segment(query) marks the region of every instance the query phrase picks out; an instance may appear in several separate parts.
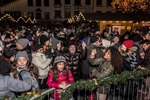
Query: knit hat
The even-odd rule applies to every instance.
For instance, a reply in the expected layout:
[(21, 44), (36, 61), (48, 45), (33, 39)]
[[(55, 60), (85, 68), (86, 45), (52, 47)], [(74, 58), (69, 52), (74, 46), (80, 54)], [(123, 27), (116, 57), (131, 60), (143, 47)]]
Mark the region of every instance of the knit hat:
[(34, 51), (36, 51), (40, 49), (41, 47), (42, 49), (42, 45), (40, 44), (35, 44), (34, 47)]
[(67, 63), (66, 62), (66, 58), (63, 56), (56, 56), (54, 60), (54, 64), (61, 62)]
[(20, 40), (19, 38), (17, 42), (24, 48), (26, 48), (29, 43), (29, 40), (25, 38), (20, 38)]
[(40, 38), (40, 43), (43, 44), (48, 40), (50, 39), (46, 36), (45, 35), (41, 35)]
[(124, 46), (125, 44), (126, 48), (132, 48), (133, 44), (133, 41), (131, 40), (125, 40), (123, 43)]
[(95, 43), (98, 39), (100, 37), (96, 36), (91, 36), (90, 38), (90, 42), (93, 43)]
[(18, 59), (20, 57), (25, 57), (29, 62), (29, 58), (28, 55), (26, 51), (18, 51), (18, 53), (16, 55), (15, 59)]

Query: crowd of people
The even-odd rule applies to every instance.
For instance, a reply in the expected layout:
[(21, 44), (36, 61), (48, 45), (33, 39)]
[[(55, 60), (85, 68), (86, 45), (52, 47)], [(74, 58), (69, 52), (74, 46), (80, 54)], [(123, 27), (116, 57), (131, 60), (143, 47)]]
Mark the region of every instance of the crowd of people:
[[(86, 80), (93, 78), (104, 78), (115, 74), (119, 74), (124, 71), (128, 70), (132, 71), (136, 71), (144, 69), (150, 67), (150, 31), (144, 32), (138, 29), (131, 30), (130, 32), (127, 32), (122, 35), (115, 31), (108, 33), (105, 29), (102, 33), (97, 30), (93, 31), (93, 30), (89, 28), (81, 27), (76, 31), (71, 27), (63, 28), (65, 27), (55, 27), (53, 30), (47, 27), (39, 26), (35, 27), (27, 26), (19, 26), (17, 27), (1, 28), (0, 37), (0, 83), (4, 85), (0, 85), (0, 97), (7, 97), (10, 99), (15, 96), (20, 96), (18, 95), (24, 94), (32, 90), (36, 90), (52, 88), (56, 88), (56, 90), (51, 96), (51, 100), (60, 100), (60, 93), (66, 89), (69, 85), (81, 79)], [(107, 91), (101, 91), (106, 89), (103, 87), (97, 88), (97, 91), (99, 100), (106, 100), (107, 96)], [(77, 100), (77, 92), (73, 92), (73, 99)], [(146, 98), (150, 98), (150, 93), (147, 93)], [(146, 83), (150, 82), (149, 78), (146, 78)], [(150, 86), (147, 85), (148, 89), (150, 89)]]

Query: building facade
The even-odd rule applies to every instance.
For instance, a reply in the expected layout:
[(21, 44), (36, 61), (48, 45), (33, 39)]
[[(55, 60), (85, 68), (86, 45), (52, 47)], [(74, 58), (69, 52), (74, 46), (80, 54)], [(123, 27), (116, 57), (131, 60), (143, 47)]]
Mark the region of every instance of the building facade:
[(75, 15), (80, 12), (87, 13), (108, 13), (115, 12), (115, 11), (111, 6), (111, 4), (112, 0), (15, 0), (15, 1), (13, 0), (13, 2), (11, 2), (2, 6), (1, 7), (1, 14), (9, 14), (14, 17), (21, 17), (19, 16), (28, 17), (32, 17), (37, 19), (38, 20), (43, 20), (47, 21), (52, 20), (64, 20), (74, 15)]

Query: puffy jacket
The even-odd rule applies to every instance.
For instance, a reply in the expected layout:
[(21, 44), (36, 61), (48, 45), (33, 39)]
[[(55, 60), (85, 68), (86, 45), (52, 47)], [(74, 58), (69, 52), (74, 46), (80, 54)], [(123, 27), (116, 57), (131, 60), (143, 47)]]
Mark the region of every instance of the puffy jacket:
[[(66, 75), (65, 77), (62, 73), (63, 72), (59, 72), (58, 75), (58, 81), (53, 81), (53, 72), (51, 71), (49, 72), (48, 79), (47, 83), (48, 87), (57, 88), (55, 89), (60, 89), (59, 86), (59, 84), (63, 83), (61, 82), (66, 82), (67, 84), (71, 84), (74, 80), (74, 79), (70, 70), (68, 70), (69, 76), (68, 74), (68, 79)], [(56, 100), (60, 100), (60, 94), (57, 90), (52, 94), (52, 98)]]
[(11, 99), (14, 95), (13, 91), (14, 92), (24, 92), (30, 90), (32, 86), (32, 78), (30, 74), (28, 74), (30, 73), (26, 71), (22, 71), (20, 74), (22, 78), (22, 80), (12, 78), (11, 76), (6, 76), (0, 75), (0, 85), (1, 83), (0, 88), (0, 98), (5, 97), (5, 96), (9, 98), (9, 100), (11, 100)]
[(50, 66), (52, 59), (46, 57), (45, 54), (41, 53), (33, 53), (32, 56), (32, 63), (38, 68), (39, 72), (39, 79), (45, 79), (48, 75), (49, 70), (50, 72)]
[(99, 65), (97, 69), (92, 69), (90, 70), (93, 76), (97, 78), (103, 78), (108, 76), (112, 74), (113, 74), (114, 70), (114, 68), (111, 64), (110, 61), (108, 61), (102, 58), (94, 58), (96, 59), (89, 58), (89, 62), (93, 65)]

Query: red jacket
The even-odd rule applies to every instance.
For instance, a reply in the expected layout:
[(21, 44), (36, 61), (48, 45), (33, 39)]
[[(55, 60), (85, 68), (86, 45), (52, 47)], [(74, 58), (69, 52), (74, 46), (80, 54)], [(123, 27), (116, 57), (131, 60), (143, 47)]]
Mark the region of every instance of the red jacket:
[[(61, 82), (66, 82), (67, 84), (71, 84), (74, 80), (74, 79), (70, 70), (68, 70), (69, 75), (68, 76), (68, 80), (66, 75), (65, 77), (62, 73), (63, 72), (59, 72), (58, 75), (58, 81), (54, 81), (52, 80), (53, 76), (53, 72), (49, 72), (48, 77), (47, 83), (48, 87), (55, 88), (59, 90), (60, 88), (59, 89), (59, 84), (63, 83)], [(60, 94), (57, 90), (52, 94), (52, 98), (56, 100), (60, 100)]]

